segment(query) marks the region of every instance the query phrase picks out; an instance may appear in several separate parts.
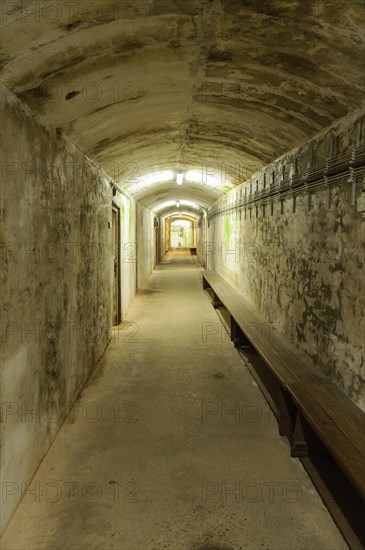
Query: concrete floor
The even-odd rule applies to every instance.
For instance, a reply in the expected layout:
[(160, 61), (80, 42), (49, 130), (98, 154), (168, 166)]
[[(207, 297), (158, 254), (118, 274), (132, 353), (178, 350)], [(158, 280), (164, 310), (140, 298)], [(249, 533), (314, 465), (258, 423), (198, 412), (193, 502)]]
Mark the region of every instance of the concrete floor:
[[(106, 353), (99, 368), (84, 391), (75, 409), (74, 421), (67, 420), (29, 487), (33, 491), (19, 507), (3, 538), (2, 549), (28, 550), (79, 550), (83, 549), (118, 550), (166, 549), (185, 550), (291, 549), (338, 550), (347, 547), (298, 460), (290, 458), (287, 441), (278, 435), (277, 425), (263, 397), (239, 355), (220, 328), (217, 316), (201, 286), (200, 267), (195, 259), (182, 250), (167, 255), (134, 299), (128, 314), (131, 325), (120, 329)], [(205, 338), (206, 332), (218, 332)]]

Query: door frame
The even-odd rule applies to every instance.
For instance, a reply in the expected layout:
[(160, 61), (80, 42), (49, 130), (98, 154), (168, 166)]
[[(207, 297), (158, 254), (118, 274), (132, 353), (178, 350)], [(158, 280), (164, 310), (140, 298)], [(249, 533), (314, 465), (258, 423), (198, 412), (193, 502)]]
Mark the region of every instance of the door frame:
[[(117, 326), (122, 322), (121, 308), (121, 242), (121, 228), (120, 211), (120, 207), (112, 201), (112, 229), (113, 233), (112, 238), (112, 249), (114, 252), (112, 260), (113, 262), (113, 268), (112, 301), (112, 326)], [(117, 261), (117, 282), (116, 280), (117, 288), (117, 322), (118, 323), (114, 324), (114, 269), (115, 261)], [(113, 213), (115, 213), (117, 237), (117, 244), (116, 248), (114, 247), (115, 243), (115, 237), (113, 223), (114, 218)]]

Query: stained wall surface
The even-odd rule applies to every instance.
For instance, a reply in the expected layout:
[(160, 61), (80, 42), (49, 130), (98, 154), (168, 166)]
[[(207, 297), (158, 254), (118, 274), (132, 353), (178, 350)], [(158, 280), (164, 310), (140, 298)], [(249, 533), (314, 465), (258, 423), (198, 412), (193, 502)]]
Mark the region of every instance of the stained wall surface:
[(137, 237), (136, 241), (137, 245), (136, 255), (137, 253), (138, 262), (137, 266), (138, 288), (144, 282), (146, 278), (151, 272), (155, 266), (156, 262), (156, 235), (153, 220), (153, 213), (140, 205), (137, 205)]
[[(202, 1), (198, 0), (142, 0), (131, 2), (79, 0), (73, 3), (3, 2), (1, 23), (3, 40), (0, 77), (15, 94), (58, 127), (91, 158), (113, 177), (130, 188), (128, 181), (157, 170), (198, 170), (202, 163), (209, 166), (224, 164), (229, 180), (238, 185), (268, 163), (310, 138), (337, 119), (355, 110), (364, 98), (364, 40), (365, 12), (362, 0), (291, 0)], [(213, 188), (184, 182), (184, 197), (202, 204), (212, 204), (217, 196)], [(170, 182), (159, 182), (153, 190), (148, 186), (140, 191), (138, 199), (149, 207), (169, 197)]]
[[(284, 200), (257, 201), (239, 211), (235, 204), (262, 191), (264, 174), (277, 185), (298, 169), (300, 174), (338, 154), (351, 154), (357, 134), (354, 112), (364, 99), (364, 3), (359, 0), (257, 1), (144, 0), (129, 2), (79, 0), (75, 2), (4, 2), (0, 4), (2, 44), (0, 64), (2, 122), (1, 213), (3, 266), (1, 295), (3, 359), (2, 371), (4, 408), (2, 462), (4, 479), (13, 484), (14, 494), (2, 508), (5, 526), (20, 497), (21, 483), (27, 483), (52, 442), (64, 418), (99, 361), (111, 336), (113, 271), (112, 202), (119, 210), (121, 316), (123, 320), (133, 297), (169, 244), (169, 225), (161, 219), (159, 237), (152, 224), (156, 211), (166, 200), (194, 202), (188, 213), (206, 212), (197, 233), (197, 253), (203, 264), (219, 273), (299, 347), (360, 406), (365, 409), (363, 344), (364, 334), (364, 221), (355, 205), (363, 184), (357, 175), (355, 192), (348, 171), (331, 180), (329, 192), (324, 181), (309, 193), (281, 194)], [(177, 190), (176, 172), (185, 173), (184, 185)], [(110, 177), (123, 191), (113, 195)], [(329, 131), (322, 130), (342, 117), (346, 117)], [(238, 245), (238, 256), (226, 253)], [(358, 145), (364, 146), (364, 125)]]
[(130, 303), (136, 291), (137, 285), (137, 277), (136, 268), (138, 260), (137, 256), (136, 233), (136, 205), (135, 200), (125, 195), (117, 194), (112, 200), (119, 206), (121, 223), (120, 226), (120, 250), (121, 291), (121, 312), (123, 319)]
[[(208, 268), (216, 270), (251, 303), (282, 333), (299, 348), (306, 352), (316, 366), (349, 395), (361, 408), (365, 409), (364, 381), (365, 291), (364, 265), (365, 255), (365, 220), (356, 207), (356, 200), (360, 197), (363, 186), (363, 176), (353, 175), (356, 185), (354, 190), (348, 163), (355, 145), (359, 148), (364, 145), (363, 113), (346, 118), (301, 147), (285, 155), (256, 174), (236, 190), (223, 197), (211, 210), (206, 248)], [(342, 174), (319, 184), (295, 196), (289, 191), (281, 201), (277, 196), (270, 200), (263, 201), (259, 199), (266, 183), (266, 190), (293, 175), (296, 169), (299, 174), (306, 173), (312, 167), (322, 168), (330, 154), (336, 156), (347, 155), (346, 167)], [(238, 207), (246, 198), (246, 207)], [(260, 338), (260, 326), (256, 336)]]
[[(111, 336), (112, 256), (111, 210), (113, 200), (121, 208), (121, 292), (122, 312), (125, 313), (136, 289), (136, 258), (131, 262), (124, 261), (128, 253), (132, 260), (135, 247), (135, 200), (119, 193), (113, 198), (109, 177), (74, 146), (57, 135), (56, 131), (40, 121), (6, 89), (2, 87), (1, 124), (6, 139), (1, 142), (2, 191), (1, 202), (1, 247), (2, 257), (1, 290), (2, 366), (1, 372), (2, 402), (2, 474), (13, 493), (2, 506), (2, 526), (5, 527), (21, 496), (22, 484), (27, 484), (54, 438), (75, 400), (102, 356)], [(141, 256), (147, 259), (145, 275), (152, 264), (150, 243), (146, 243), (146, 250), (141, 249)], [(140, 206), (139, 211), (148, 218), (150, 212)], [(86, 418), (96, 412), (85, 411)]]

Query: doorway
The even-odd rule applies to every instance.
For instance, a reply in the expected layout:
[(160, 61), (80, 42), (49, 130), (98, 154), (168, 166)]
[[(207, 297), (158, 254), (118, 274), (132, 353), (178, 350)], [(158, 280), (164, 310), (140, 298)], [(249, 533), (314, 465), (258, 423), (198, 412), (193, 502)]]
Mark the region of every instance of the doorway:
[(171, 222), (170, 227), (170, 249), (183, 248), (189, 248), (194, 246), (194, 230), (193, 221), (188, 219), (176, 219)]
[(112, 206), (112, 246), (113, 268), (112, 303), (112, 325), (117, 327), (121, 322), (121, 299), (120, 292), (121, 284), (120, 261), (120, 210), (114, 203)]

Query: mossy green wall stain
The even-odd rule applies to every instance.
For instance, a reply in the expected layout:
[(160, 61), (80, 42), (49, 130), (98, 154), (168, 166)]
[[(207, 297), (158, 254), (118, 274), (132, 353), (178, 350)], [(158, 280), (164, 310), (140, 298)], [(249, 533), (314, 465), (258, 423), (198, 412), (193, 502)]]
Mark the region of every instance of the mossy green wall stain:
[[(339, 182), (332, 186), (330, 205), (326, 207), (326, 190), (319, 188), (312, 193), (310, 209), (305, 195), (297, 195), (295, 212), (290, 197), (285, 199), (282, 212), (280, 203), (274, 203), (272, 213), (270, 208), (240, 212), (235, 207), (231, 216), (229, 209), (242, 200), (242, 192), (250, 184), (254, 190), (258, 179), (260, 191), (263, 187), (263, 172), (257, 172), (234, 195), (230, 193), (221, 198), (217, 204), (218, 209), (228, 209), (227, 214), (210, 219), (209, 240), (218, 246), (217, 253), (208, 258), (209, 265), (230, 283), (268, 319), (275, 324), (275, 328), (312, 359), (317, 368), (348, 394), (361, 409), (365, 411), (363, 340), (364, 315), (360, 305), (359, 289), (363, 287), (363, 227), (360, 216), (356, 214), (350, 204), (350, 190)], [(281, 163), (293, 166), (293, 159), (298, 159), (299, 166), (305, 166), (312, 150), (313, 140), (269, 166), (266, 171), (280, 173)], [(326, 160), (332, 129), (315, 139), (318, 163)], [(352, 151), (354, 121), (350, 118), (339, 131), (347, 148), (344, 152)], [(236, 257), (232, 252), (238, 249)], [(358, 188), (357, 197), (362, 192)]]
[(224, 231), (225, 243), (227, 247), (230, 243), (231, 235), (231, 229), (230, 216), (226, 216), (224, 222)]

